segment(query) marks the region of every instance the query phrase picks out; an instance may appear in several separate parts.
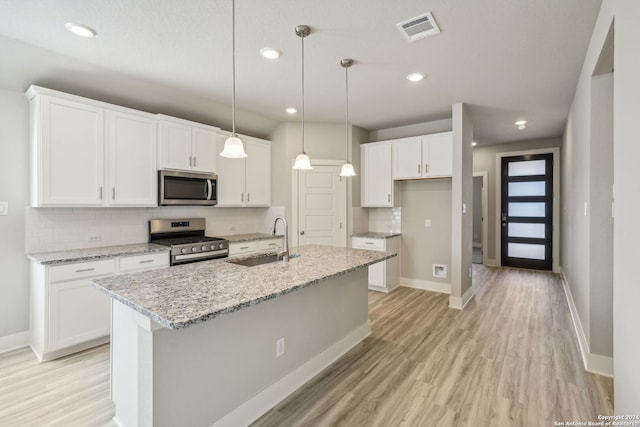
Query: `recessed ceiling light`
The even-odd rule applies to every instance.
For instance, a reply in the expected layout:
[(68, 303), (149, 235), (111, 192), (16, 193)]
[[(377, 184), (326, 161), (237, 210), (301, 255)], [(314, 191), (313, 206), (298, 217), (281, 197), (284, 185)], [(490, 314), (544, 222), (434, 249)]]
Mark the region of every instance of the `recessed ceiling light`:
[(422, 80), (426, 77), (424, 73), (412, 73), (406, 76), (407, 80), (408, 80), (412, 82), (418, 82)]
[(282, 54), (283, 53), (279, 50), (274, 48), (265, 47), (265, 48), (260, 49), (260, 53), (264, 58), (271, 59), (275, 59), (279, 58)]
[(477, 146), (477, 142), (473, 141), (471, 145), (473, 146), (471, 147), (473, 147)]
[(297, 109), (293, 107), (287, 107), (285, 111), (290, 114), (294, 114), (297, 113)]
[(528, 124), (526, 120), (519, 120), (514, 123), (516, 126), (520, 126)]
[(81, 37), (90, 38), (94, 37), (98, 33), (94, 29), (85, 25), (69, 22), (65, 24), (66, 29), (76, 35)]
[(518, 125), (518, 130), (522, 130), (526, 129), (527, 126), (524, 124), (520, 124), (522, 125)]

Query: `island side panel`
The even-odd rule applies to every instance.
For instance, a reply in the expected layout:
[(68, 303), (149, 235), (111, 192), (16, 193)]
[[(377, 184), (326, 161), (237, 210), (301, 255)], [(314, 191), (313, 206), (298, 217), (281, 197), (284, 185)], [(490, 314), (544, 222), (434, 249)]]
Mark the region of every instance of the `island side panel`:
[[(214, 319), (185, 329), (177, 330), (159, 329), (153, 333), (153, 426), (198, 425), (209, 425), (226, 416), (224, 423), (249, 423), (320, 371), (347, 350), (357, 344), (369, 333), (367, 295), (367, 268), (355, 271)], [(309, 362), (342, 340), (342, 350), (321, 366)], [(285, 337), (285, 354), (276, 358), (276, 340)], [(294, 386), (290, 380), (295, 370), (297, 379), (305, 368), (304, 380)], [(290, 389), (283, 391), (282, 384), (289, 384)], [(344, 346), (345, 337), (353, 341)]]

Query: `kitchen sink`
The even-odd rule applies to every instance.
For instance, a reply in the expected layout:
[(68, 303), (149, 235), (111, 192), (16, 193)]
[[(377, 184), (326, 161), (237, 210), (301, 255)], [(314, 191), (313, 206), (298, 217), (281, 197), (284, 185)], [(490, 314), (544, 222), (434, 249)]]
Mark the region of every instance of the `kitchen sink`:
[[(282, 257), (280, 257), (275, 254), (259, 256), (249, 258), (239, 259), (235, 259), (227, 260), (226, 262), (230, 263), (250, 267), (270, 263), (282, 260)], [(290, 254), (289, 257), (291, 259), (296, 258), (300, 256), (299, 254)]]

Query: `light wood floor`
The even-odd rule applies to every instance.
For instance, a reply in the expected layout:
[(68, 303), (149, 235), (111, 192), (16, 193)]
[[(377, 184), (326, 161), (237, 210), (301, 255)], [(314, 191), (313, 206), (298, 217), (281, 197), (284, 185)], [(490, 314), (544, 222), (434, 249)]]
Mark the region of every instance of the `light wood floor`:
[(553, 421), (597, 421), (597, 414), (613, 414), (613, 380), (586, 373), (583, 369), (561, 284), (556, 276), (548, 273), (511, 269), (488, 268), (474, 265), (474, 278), (476, 295), (463, 311), (447, 309), (449, 296), (401, 287), (390, 294), (370, 293), (369, 306), (373, 334), (324, 372), (254, 423), (254, 427), (277, 426), (554, 426)]
[[(584, 373), (561, 285), (556, 277), (550, 274), (510, 269), (495, 269), (474, 266), (475, 297), (462, 312), (447, 308), (449, 296), (402, 287), (389, 294), (369, 292), (369, 301), (372, 335), (304, 387), (253, 424), (259, 427), (274, 426), (552, 426), (554, 420), (596, 420), (597, 414), (612, 414), (612, 380)], [(40, 365), (28, 348), (0, 355), (0, 426), (112, 426), (113, 406), (109, 399), (109, 347), (107, 345)]]

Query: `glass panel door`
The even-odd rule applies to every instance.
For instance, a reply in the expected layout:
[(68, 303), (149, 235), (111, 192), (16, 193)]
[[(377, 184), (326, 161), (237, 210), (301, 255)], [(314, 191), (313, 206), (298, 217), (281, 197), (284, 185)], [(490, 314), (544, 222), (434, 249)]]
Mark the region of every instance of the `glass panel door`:
[(506, 266), (547, 270), (552, 270), (552, 251), (553, 155), (549, 154), (508, 157), (502, 157), (502, 182), (501, 245), (501, 265)]

